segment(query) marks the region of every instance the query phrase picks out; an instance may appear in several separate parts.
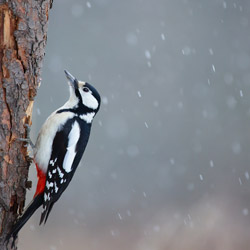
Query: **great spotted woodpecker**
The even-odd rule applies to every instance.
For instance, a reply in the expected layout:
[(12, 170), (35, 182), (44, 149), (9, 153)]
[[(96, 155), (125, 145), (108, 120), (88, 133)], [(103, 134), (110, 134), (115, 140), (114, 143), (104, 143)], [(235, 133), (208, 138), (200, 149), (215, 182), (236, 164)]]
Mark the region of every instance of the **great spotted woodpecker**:
[(11, 231), (7, 236), (7, 242), (12, 237), (14, 242), (19, 231), (36, 210), (42, 205), (43, 210), (41, 215), (40, 224), (46, 223), (48, 217), (54, 204), (60, 197), (69, 184), (81, 159), (89, 139), (92, 121), (100, 107), (101, 99), (99, 94), (95, 88), (88, 83), (79, 81), (66, 70), (64, 71), (69, 82), (70, 98), (62, 107), (58, 109), (49, 116), (43, 125), (39, 133), (34, 150), (34, 161), (36, 166), (38, 181), (36, 191), (33, 199), (31, 203), (13, 227)]

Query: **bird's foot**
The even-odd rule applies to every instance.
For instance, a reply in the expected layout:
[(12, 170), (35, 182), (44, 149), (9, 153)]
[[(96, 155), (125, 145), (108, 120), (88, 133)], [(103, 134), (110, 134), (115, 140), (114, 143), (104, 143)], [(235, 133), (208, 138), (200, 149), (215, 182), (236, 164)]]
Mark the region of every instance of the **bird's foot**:
[(24, 124), (24, 127), (26, 127), (27, 137), (25, 138), (17, 138), (17, 140), (21, 141), (26, 143), (25, 147), (28, 147), (29, 144), (33, 150), (35, 147), (34, 143), (31, 141), (30, 134), (31, 126), (30, 128), (29, 124)]

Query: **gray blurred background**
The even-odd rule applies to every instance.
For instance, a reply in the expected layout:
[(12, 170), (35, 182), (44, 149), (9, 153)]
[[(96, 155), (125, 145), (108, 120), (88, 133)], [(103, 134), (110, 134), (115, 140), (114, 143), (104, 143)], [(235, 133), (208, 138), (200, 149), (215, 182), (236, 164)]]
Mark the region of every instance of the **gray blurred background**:
[[(19, 249), (54, 250), (82, 249), (91, 250), (180, 250), (215, 249), (244, 250), (250, 249), (250, 28), (250, 2), (246, 0), (209, 0), (205, 1), (187, 0), (128, 0), (124, 1), (108, 0), (56, 0), (50, 13), (48, 41), (43, 69), (43, 79), (34, 105), (32, 135), (34, 142), (39, 130), (48, 115), (63, 104), (68, 98), (68, 86), (63, 70), (67, 69), (78, 78), (94, 85), (102, 95), (102, 106), (94, 121), (91, 137), (82, 161), (71, 184), (54, 207), (45, 226), (38, 227), (41, 209), (31, 219), (20, 233)], [(33, 189), (28, 194), (27, 204), (33, 195), (36, 184), (35, 169), (31, 166), (30, 177), (33, 182)]]

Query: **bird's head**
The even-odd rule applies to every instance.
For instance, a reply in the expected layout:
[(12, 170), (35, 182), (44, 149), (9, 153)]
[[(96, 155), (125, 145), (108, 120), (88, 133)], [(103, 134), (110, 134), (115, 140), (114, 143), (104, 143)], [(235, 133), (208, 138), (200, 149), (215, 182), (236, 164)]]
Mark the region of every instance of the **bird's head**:
[(97, 113), (100, 107), (101, 102), (101, 98), (98, 92), (93, 86), (86, 82), (80, 81), (79, 81), (72, 75), (66, 70), (64, 70), (64, 71), (69, 82), (70, 90), (70, 98), (66, 105), (69, 107), (77, 110), (81, 113), (84, 114), (93, 113)]

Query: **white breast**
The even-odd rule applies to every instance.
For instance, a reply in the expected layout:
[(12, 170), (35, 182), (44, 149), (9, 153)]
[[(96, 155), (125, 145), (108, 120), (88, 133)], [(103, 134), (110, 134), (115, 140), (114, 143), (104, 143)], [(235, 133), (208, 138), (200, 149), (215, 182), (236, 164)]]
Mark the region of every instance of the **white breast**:
[(74, 117), (74, 113), (68, 112), (56, 113), (56, 111), (50, 115), (45, 122), (42, 127), (40, 131), (36, 142), (35, 149), (35, 153), (34, 155), (35, 161), (43, 172), (46, 173), (52, 150), (52, 146), (54, 138), (58, 130), (60, 130), (67, 120)]

